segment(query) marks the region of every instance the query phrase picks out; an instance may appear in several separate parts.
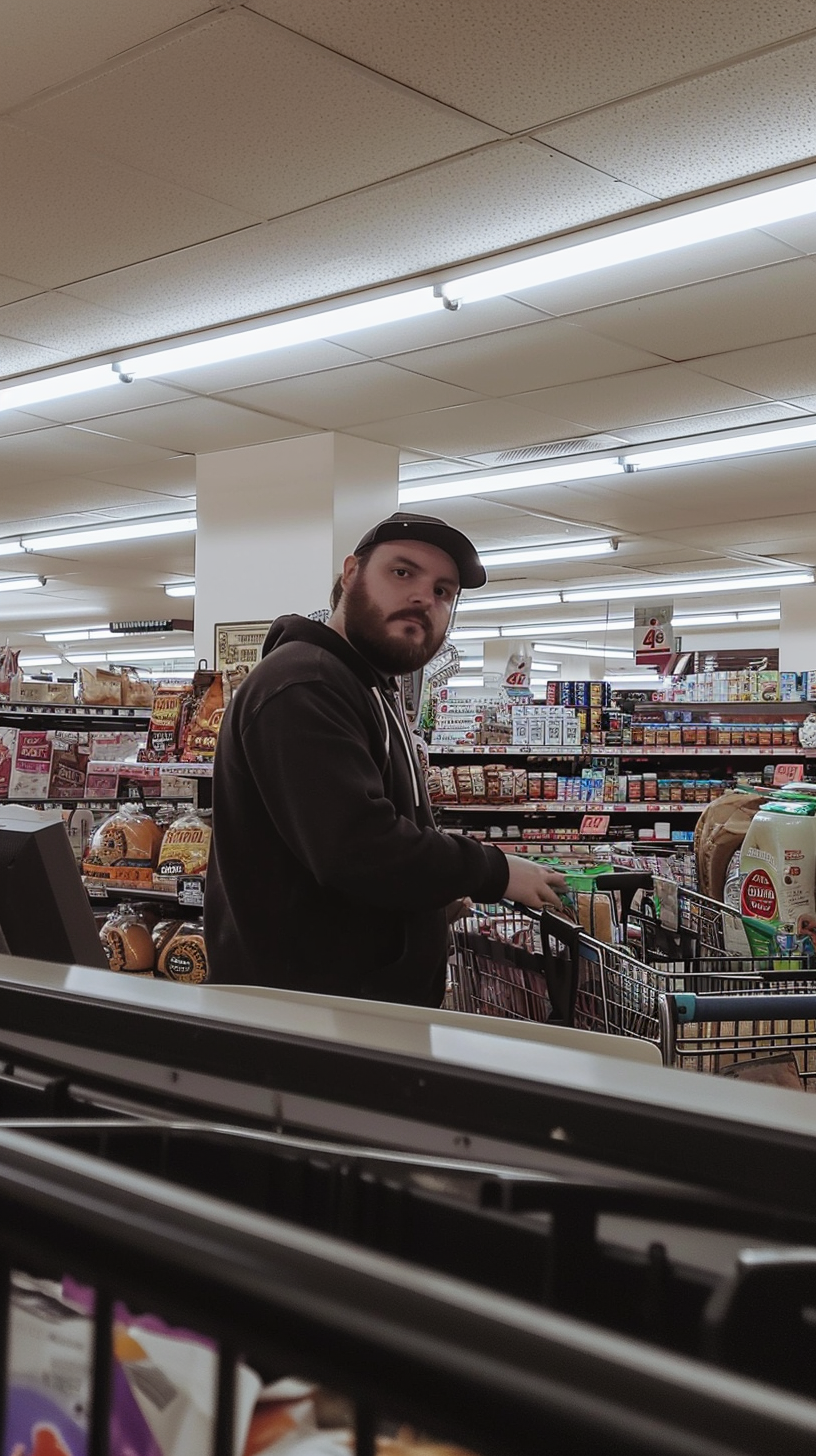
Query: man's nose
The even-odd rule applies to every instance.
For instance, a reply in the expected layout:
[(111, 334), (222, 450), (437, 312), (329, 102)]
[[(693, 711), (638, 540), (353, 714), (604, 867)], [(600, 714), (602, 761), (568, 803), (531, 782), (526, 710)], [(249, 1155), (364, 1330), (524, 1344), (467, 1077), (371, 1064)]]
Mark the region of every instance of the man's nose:
[(414, 578), (411, 583), (411, 589), (409, 595), (412, 602), (428, 606), (431, 605), (434, 599), (433, 586), (431, 582), (425, 582), (418, 578)]

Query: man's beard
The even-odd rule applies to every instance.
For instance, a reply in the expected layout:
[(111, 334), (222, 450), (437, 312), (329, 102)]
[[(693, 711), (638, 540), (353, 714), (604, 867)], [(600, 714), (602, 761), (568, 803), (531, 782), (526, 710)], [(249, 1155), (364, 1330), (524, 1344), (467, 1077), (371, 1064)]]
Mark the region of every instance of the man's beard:
[[(435, 655), (445, 638), (447, 627), (436, 632), (428, 615), (417, 609), (393, 613), (388, 618), (372, 600), (365, 585), (364, 576), (358, 574), (357, 579), (343, 592), (345, 632), (348, 640), (369, 663), (388, 676), (408, 673), (425, 666)], [(392, 637), (388, 631), (388, 624), (406, 618), (421, 619), (423, 626), (423, 636), (417, 639)]]

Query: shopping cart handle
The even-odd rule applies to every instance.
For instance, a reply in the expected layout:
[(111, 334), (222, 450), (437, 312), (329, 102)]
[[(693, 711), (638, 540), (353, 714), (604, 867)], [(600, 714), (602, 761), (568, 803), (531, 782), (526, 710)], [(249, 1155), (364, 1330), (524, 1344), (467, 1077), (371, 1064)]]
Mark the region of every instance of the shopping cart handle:
[(758, 1021), (816, 1020), (816, 993), (782, 995), (696, 995), (689, 993), (676, 993), (672, 998), (678, 1022), (687, 1023)]
[(603, 890), (617, 892), (621, 899), (622, 920), (625, 923), (629, 915), (634, 897), (638, 890), (652, 891), (654, 883), (653, 876), (650, 872), (619, 871), (600, 875), (595, 880), (596, 887)]

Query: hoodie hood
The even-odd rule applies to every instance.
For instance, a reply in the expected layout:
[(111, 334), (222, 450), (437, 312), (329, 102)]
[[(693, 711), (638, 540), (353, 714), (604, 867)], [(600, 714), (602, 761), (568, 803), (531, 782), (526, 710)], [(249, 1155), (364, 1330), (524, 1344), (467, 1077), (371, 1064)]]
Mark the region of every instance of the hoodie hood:
[(291, 643), (308, 643), (329, 652), (343, 662), (366, 687), (392, 686), (391, 680), (371, 666), (351, 644), (337, 632), (327, 625), (299, 615), (292, 614), (277, 618), (271, 625), (263, 645), (262, 656), (266, 657), (278, 647)]

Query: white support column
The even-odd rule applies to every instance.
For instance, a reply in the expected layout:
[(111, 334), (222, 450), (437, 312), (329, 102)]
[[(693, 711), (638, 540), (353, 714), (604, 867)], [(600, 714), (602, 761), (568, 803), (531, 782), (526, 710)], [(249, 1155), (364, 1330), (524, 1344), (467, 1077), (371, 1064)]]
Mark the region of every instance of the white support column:
[(392, 447), (329, 432), (205, 455), (197, 457), (197, 517), (195, 643), (196, 658), (213, 662), (215, 623), (269, 621), (284, 613), (308, 613), (327, 607), (332, 583), (343, 562), (366, 530), (398, 508), (398, 450)]
[(816, 584), (782, 587), (780, 591), (781, 616), (779, 634), (779, 666), (781, 671), (810, 671), (816, 669)]

